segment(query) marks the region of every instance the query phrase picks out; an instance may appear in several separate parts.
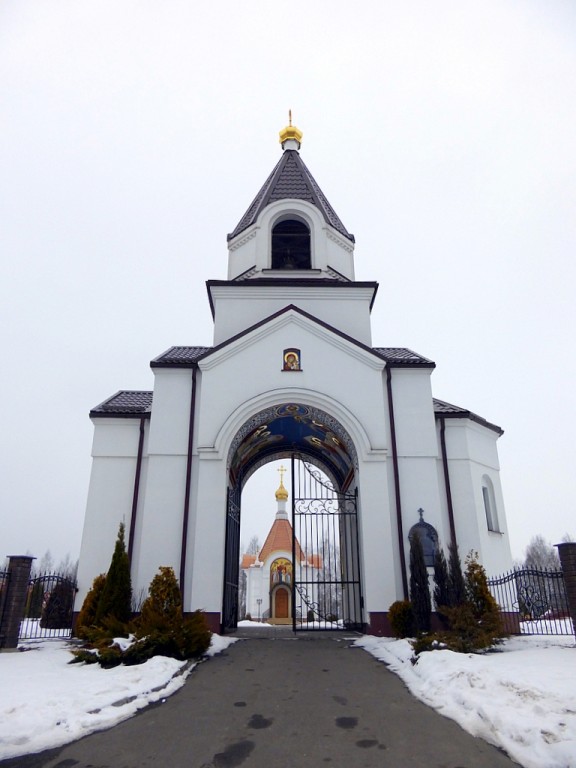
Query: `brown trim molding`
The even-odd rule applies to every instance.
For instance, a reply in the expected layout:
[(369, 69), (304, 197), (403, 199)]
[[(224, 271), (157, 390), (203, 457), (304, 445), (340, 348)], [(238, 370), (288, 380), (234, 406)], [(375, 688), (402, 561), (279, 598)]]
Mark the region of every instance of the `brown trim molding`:
[(397, 448), (392, 387), (392, 382), (391, 365), (386, 365), (386, 383), (390, 424), (391, 439), (395, 492), (396, 506), (396, 515), (399, 545), (399, 551), (402, 576), (402, 582), (404, 597), (407, 601), (409, 595), (403, 534), (402, 510), (401, 503), (399, 471)]
[(189, 425), (185, 495), (183, 515), (181, 550), (179, 580), (182, 597), (182, 601), (184, 605), (185, 577), (187, 546), (187, 539), (189, 519), (191, 484), (192, 458), (195, 418), (197, 365), (192, 370), (192, 380)]
[(139, 491), (143, 453), (143, 447), (145, 432), (145, 423), (149, 416), (141, 416), (140, 420), (139, 435), (137, 458), (135, 473), (133, 495), (128, 542), (128, 557), (131, 565), (132, 560), (137, 514), (139, 495)]
[(448, 461), (445, 434), (445, 418), (440, 416), (440, 428), (441, 446), (443, 470), (444, 476), (446, 496), (450, 529), (452, 544), (457, 545), (456, 531), (450, 482)]

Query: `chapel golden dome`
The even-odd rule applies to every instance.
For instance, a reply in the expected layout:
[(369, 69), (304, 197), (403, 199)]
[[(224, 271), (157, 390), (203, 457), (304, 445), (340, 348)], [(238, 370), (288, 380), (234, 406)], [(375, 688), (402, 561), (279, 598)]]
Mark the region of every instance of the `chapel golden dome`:
[(288, 492), (284, 486), (283, 481), (283, 474), (287, 471), (282, 465), (278, 470), (280, 474), (280, 484), (275, 494), (276, 500), (279, 501), (287, 501), (288, 497)]
[(287, 501), (288, 497), (288, 492), (284, 486), (282, 481), (281, 479), (280, 485), (275, 494), (275, 496), (277, 501)]

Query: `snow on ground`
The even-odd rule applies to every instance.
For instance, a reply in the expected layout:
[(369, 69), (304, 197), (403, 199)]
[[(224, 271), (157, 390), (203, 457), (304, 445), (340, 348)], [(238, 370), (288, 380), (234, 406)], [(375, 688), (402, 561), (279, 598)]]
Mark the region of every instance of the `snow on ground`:
[[(0, 760), (63, 745), (101, 729), (108, 728), (129, 717), (150, 703), (165, 699), (181, 687), (196, 663), (182, 662), (158, 656), (141, 665), (123, 666), (105, 670), (98, 665), (70, 664), (70, 644), (61, 640), (41, 640), (21, 643), (20, 652), (0, 653)], [(214, 635), (207, 655), (211, 656), (223, 650), (235, 640)]]
[[(411, 661), (413, 654), (408, 641), (364, 636), (354, 643), (383, 661), (402, 678), (413, 694), (472, 733), (502, 748), (525, 768), (575, 768), (576, 761), (576, 648), (572, 637), (518, 637), (507, 640), (498, 652), (481, 655), (463, 655), (444, 650), (421, 654), (415, 666)], [(181, 687), (194, 665), (158, 656), (142, 665), (105, 670), (96, 665), (70, 664), (70, 647), (64, 640), (25, 641), (22, 652), (0, 653), (0, 759), (57, 747), (98, 730), (110, 727), (129, 717), (149, 703), (163, 700)], [(208, 656), (222, 651), (235, 640), (214, 635)]]
[(459, 654), (446, 650), (422, 653), (413, 665), (413, 651), (408, 641), (365, 636), (354, 643), (388, 665), (391, 670), (398, 674), (413, 694), (442, 714), (454, 720), (467, 731), (505, 750), (510, 757), (526, 768), (574, 768), (576, 764), (576, 650), (573, 637), (524, 636), (507, 639), (498, 651), (485, 654)]

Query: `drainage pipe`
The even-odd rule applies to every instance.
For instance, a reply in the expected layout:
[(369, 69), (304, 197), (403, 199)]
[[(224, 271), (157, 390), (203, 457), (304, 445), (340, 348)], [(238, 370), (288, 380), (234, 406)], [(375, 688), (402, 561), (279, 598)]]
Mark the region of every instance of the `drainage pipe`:
[(396, 515), (399, 545), (399, 550), (404, 598), (406, 601), (409, 596), (406, 566), (406, 561), (404, 545), (401, 501), (398, 458), (392, 389), (392, 379), (391, 368), (388, 363), (386, 367), (387, 381), (387, 392), (391, 439), (396, 507)]
[(457, 545), (454, 515), (450, 482), (446, 444), (445, 433), (445, 417), (440, 417), (440, 428), (441, 446), (443, 470), (444, 476), (446, 495), (449, 522), (452, 544)]
[(128, 557), (131, 565), (132, 559), (134, 542), (139, 494), (144, 439), (146, 416), (140, 417), (139, 438), (135, 474), (133, 496), (130, 524), (128, 546)]
[(187, 539), (189, 519), (191, 484), (192, 458), (194, 431), (196, 396), (196, 386), (197, 366), (192, 367), (192, 379), (190, 409), (188, 437), (188, 444), (185, 493), (183, 516), (180, 567), (179, 580), (183, 606), (185, 606), (184, 596), (185, 588), (185, 576), (187, 545)]

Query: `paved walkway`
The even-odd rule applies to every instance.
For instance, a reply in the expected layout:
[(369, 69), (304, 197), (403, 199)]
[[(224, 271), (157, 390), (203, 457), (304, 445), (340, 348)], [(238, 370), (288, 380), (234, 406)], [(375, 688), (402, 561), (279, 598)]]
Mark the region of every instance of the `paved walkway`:
[(515, 764), (498, 750), (464, 732), (458, 726), (413, 698), (398, 678), (362, 649), (350, 648), (352, 640), (342, 635), (295, 634), (286, 630), (275, 630), (273, 634), (234, 643), (227, 651), (196, 667), (184, 687), (162, 704), (153, 705), (131, 719), (107, 731), (97, 733), (62, 748), (3, 762), (2, 768), (261, 768), (457, 768), (512, 768)]

